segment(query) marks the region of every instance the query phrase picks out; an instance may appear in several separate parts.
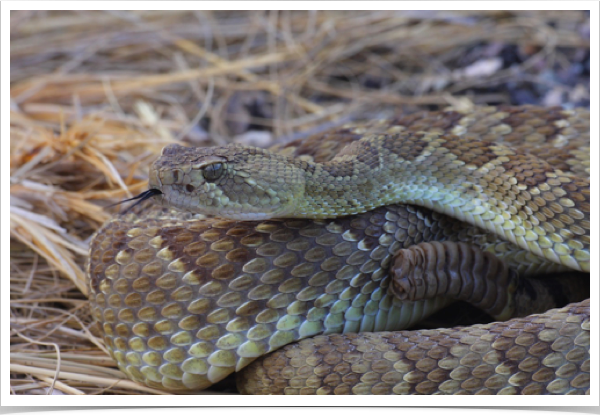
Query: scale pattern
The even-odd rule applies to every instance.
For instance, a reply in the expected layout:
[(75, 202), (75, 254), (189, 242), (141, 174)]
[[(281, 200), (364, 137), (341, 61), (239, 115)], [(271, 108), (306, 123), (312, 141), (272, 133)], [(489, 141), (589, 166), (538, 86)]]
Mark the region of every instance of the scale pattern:
[[(571, 168), (559, 157), (556, 149), (534, 154), (532, 147), (550, 143), (564, 151), (566, 146), (575, 146), (589, 130), (589, 125), (580, 121), (579, 112), (531, 110), (493, 109), (477, 121), (458, 113), (446, 112), (441, 117), (447, 124), (444, 132), (434, 126), (423, 130), (408, 128), (399, 121), (383, 121), (371, 126), (346, 126), (346, 133), (360, 137), (351, 141), (330, 160), (324, 162), (300, 160), (266, 150), (237, 145), (192, 149), (174, 145), (167, 147), (150, 171), (151, 186), (161, 191), (165, 203), (185, 210), (235, 219), (302, 218), (330, 218), (361, 213), (389, 204), (404, 203), (426, 207), (490, 231), (530, 252), (571, 268), (589, 272), (589, 220), (590, 204), (589, 177), (579, 177), (571, 172), (561, 170), (551, 163), (555, 159), (561, 168)], [(204, 170), (217, 162), (223, 173), (214, 181), (204, 179)], [(527, 144), (519, 151), (502, 143), (514, 141), (515, 132)], [(584, 148), (577, 147), (579, 156), (584, 157)]]
[[(518, 135), (533, 148), (513, 147), (511, 156), (533, 157), (527, 151), (535, 152), (539, 143), (562, 147), (562, 152), (546, 151), (546, 161), (560, 163), (565, 172), (555, 173), (582, 188), (582, 202), (574, 192), (572, 210), (564, 210), (559, 222), (585, 230), (579, 239), (552, 239), (553, 247), (568, 246), (549, 255), (532, 248), (531, 243), (517, 248), (505, 232), (489, 233), (499, 228), (484, 226), (488, 232), (465, 223), (465, 216), (458, 207), (452, 210), (455, 219), (419, 206), (391, 205), (353, 216), (323, 220), (292, 219), (243, 222), (215, 219), (200, 219), (190, 213), (180, 213), (158, 206), (109, 221), (92, 239), (88, 269), (93, 317), (101, 324), (106, 344), (121, 369), (132, 379), (154, 387), (175, 390), (199, 390), (250, 364), (253, 360), (284, 345), (313, 335), (372, 330), (401, 330), (452, 301), (442, 297), (416, 302), (401, 301), (388, 290), (391, 277), (387, 274), (394, 255), (402, 249), (429, 241), (449, 241), (470, 243), (503, 259), (511, 267), (526, 275), (564, 270), (568, 268), (585, 269), (589, 259), (589, 188), (576, 178), (578, 168), (589, 174), (589, 151), (587, 167), (575, 162), (585, 154), (585, 134), (589, 148), (589, 113), (552, 110), (482, 108), (463, 114), (452, 112), (423, 113), (395, 119), (348, 126), (304, 141), (279, 146), (274, 154), (297, 157), (297, 166), (322, 164), (341, 156), (351, 160), (359, 155), (352, 153), (366, 136), (380, 137), (382, 131), (403, 130), (402, 136), (425, 140), (413, 150), (400, 150), (406, 159), (421, 157), (432, 141), (459, 159), (462, 150), (447, 140), (439, 143), (439, 138), (454, 134), (464, 146), (487, 132), (481, 139), (511, 142)], [(182, 188), (195, 175), (190, 152), (178, 172), (166, 173), (171, 189)], [(547, 199), (529, 199), (538, 206), (534, 216), (556, 228), (546, 216)], [(473, 160), (475, 171), (504, 157), (493, 159), (482, 143), (481, 158)], [(489, 181), (481, 190), (495, 195), (498, 186)], [(539, 174), (523, 170), (523, 181)], [(159, 177), (151, 170), (150, 184)], [(526, 135), (524, 125), (533, 129)], [(549, 172), (540, 172), (547, 180)], [(563, 157), (565, 151), (573, 156)]]
[(484, 394), (589, 394), (590, 380), (590, 339), (589, 300), (540, 315), (533, 315), (508, 321), (462, 328), (319, 336), (290, 345), (257, 362), (241, 374), (238, 382), (241, 392), (249, 394)]

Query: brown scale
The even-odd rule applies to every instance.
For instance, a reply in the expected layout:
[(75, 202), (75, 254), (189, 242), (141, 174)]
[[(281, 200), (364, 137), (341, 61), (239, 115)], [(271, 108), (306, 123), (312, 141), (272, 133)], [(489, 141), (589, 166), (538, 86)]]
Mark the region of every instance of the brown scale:
[[(589, 344), (589, 300), (576, 305), (557, 310), (551, 315), (542, 315), (458, 329), (445, 329), (320, 336), (288, 346), (259, 361), (239, 376), (238, 385), (243, 393), (264, 394), (524, 394), (589, 394), (590, 375)], [(285, 382), (275, 380), (280, 374), (284, 374)]]
[(397, 125), (405, 127), (410, 131), (436, 131), (443, 133), (451, 131), (465, 115), (455, 111), (438, 111), (436, 112), (419, 112), (408, 115), (401, 115), (393, 119), (390, 123), (390, 125)]
[(457, 138), (444, 141), (441, 145), (441, 147), (450, 150), (450, 153), (455, 155), (457, 159), (467, 164), (475, 166), (479, 168), (497, 158), (499, 156), (490, 147), (494, 144), (480, 141), (475, 142), (475, 141), (466, 140), (456, 137)]
[[(557, 107), (540, 109), (532, 106), (516, 107), (508, 107), (502, 106), (497, 109), (508, 116), (496, 119), (495, 123), (487, 123), (484, 127), (493, 130), (494, 126), (505, 133), (492, 135), (496, 142), (503, 143), (515, 147), (518, 153), (525, 154), (532, 154), (544, 160), (554, 168), (570, 172), (575, 166), (566, 162), (573, 158), (573, 152), (582, 147), (589, 147), (589, 121), (585, 117), (565, 116), (565, 112)], [(479, 126), (479, 121), (475, 121), (468, 129), (472, 132), (484, 130)], [(560, 137), (565, 142), (559, 143), (555, 142)], [(577, 174), (584, 171), (576, 167)], [(480, 139), (488, 139), (484, 134)], [(565, 126), (558, 123), (568, 124)]]
[(314, 135), (304, 139), (298, 139), (290, 142), (282, 146), (275, 146), (273, 149), (284, 154), (294, 154), (294, 157), (307, 156), (316, 161), (329, 160), (336, 155), (347, 145), (362, 138), (361, 134), (352, 133), (351, 129), (340, 129), (332, 133), (328, 133), (324, 135)]
[(406, 141), (402, 142), (389, 140), (384, 141), (383, 148), (392, 153), (399, 155), (403, 159), (410, 161), (414, 161), (430, 143), (420, 135), (416, 134), (408, 136)]
[[(214, 220), (185, 222), (191, 215), (171, 216), (165, 209), (147, 213), (141, 224), (117, 220), (106, 225), (92, 240), (89, 269), (93, 318), (102, 323), (105, 342), (122, 370), (131, 378), (157, 388), (182, 388), (182, 376), (204, 371), (201, 361), (189, 357), (210, 355), (221, 364), (234, 362), (236, 355), (225, 348), (215, 352), (215, 344), (235, 344), (238, 335), (268, 336), (281, 315), (282, 307), (300, 315), (309, 311), (310, 304), (333, 305), (328, 297), (318, 297), (319, 293), (337, 295), (346, 288), (371, 293), (377, 283), (375, 260), (388, 267), (387, 254), (423, 241), (445, 240), (486, 242), (480, 231), (419, 208), (381, 208), (376, 212), (330, 222), (325, 233), (321, 221), (284, 220), (256, 223)], [(303, 349), (305, 356), (288, 356), (289, 348), (272, 356), (275, 362), (254, 366), (256, 372), (245, 372), (244, 378), (261, 379), (262, 384), (245, 385), (243, 390), (267, 393), (585, 393), (589, 387), (589, 302), (582, 305), (510, 322), (452, 330), (448, 329), (389, 333), (318, 337), (310, 345), (306, 340), (292, 347)], [(464, 120), (465, 114), (440, 112), (414, 115), (405, 122), (414, 131), (435, 129), (447, 134)], [(512, 127), (501, 122), (506, 116), (493, 109), (473, 110), (472, 128), (467, 125), (465, 136), (476, 130), (486, 131), (495, 126), (508, 133)], [(323, 140), (313, 139), (323, 151), (299, 147), (297, 151), (325, 160), (338, 152), (334, 132)], [(518, 194), (545, 218), (548, 213), (558, 214), (559, 209), (541, 195)], [(575, 231), (589, 232), (589, 224), (574, 210), (565, 207), (560, 223), (568, 224)], [(589, 192), (574, 195), (575, 210), (589, 212)], [(563, 185), (572, 192), (585, 187), (585, 182), (574, 179)], [(540, 134), (557, 135), (538, 121), (530, 124)], [(585, 130), (586, 123), (573, 116), (569, 128)], [(492, 181), (498, 194), (517, 190)], [(386, 124), (372, 123), (372, 131), (383, 132)], [(338, 270), (338, 281), (330, 281), (325, 274)], [(560, 293), (560, 284), (548, 291), (550, 298)], [(349, 129), (344, 134), (349, 143), (357, 138)], [(515, 115), (511, 124), (528, 117)], [(347, 277), (358, 287), (347, 286)], [(364, 272), (355, 278), (357, 267)], [(286, 379), (274, 378), (282, 373)]]
[[(497, 109), (510, 114), (501, 121), (510, 126), (513, 130), (518, 131), (519, 127), (524, 126), (529, 127), (527, 131), (520, 131), (523, 133), (530, 134), (535, 132), (543, 136), (546, 139), (535, 144), (544, 144), (551, 141), (560, 130), (554, 123), (564, 118), (563, 110), (559, 107), (543, 108), (537, 108), (532, 106), (516, 107), (507, 107), (501, 106)], [(525, 143), (527, 144), (532, 143), (526, 138)]]

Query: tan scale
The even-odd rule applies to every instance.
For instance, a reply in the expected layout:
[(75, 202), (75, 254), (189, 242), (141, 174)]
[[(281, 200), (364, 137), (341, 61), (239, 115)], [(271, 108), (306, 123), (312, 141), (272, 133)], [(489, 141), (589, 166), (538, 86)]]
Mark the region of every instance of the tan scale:
[[(415, 244), (431, 241), (468, 242), (505, 260), (508, 265), (526, 276), (572, 269), (589, 269), (589, 177), (577, 178), (581, 165), (573, 161), (584, 157), (589, 141), (589, 112), (550, 109), (508, 108), (477, 108), (465, 115), (452, 111), (420, 113), (389, 120), (350, 126), (277, 148), (278, 154), (244, 148), (230, 157), (229, 148), (212, 150), (208, 165), (202, 159), (207, 150), (167, 150), (151, 172), (151, 184), (161, 181), (165, 201), (185, 209), (199, 202), (218, 210), (233, 201), (265, 208), (294, 197), (300, 186), (286, 186), (289, 178), (305, 185), (302, 209), (319, 208), (303, 216), (327, 217), (319, 212), (355, 213), (375, 208), (371, 211), (337, 219), (317, 220), (299, 219), (244, 221), (194, 218), (193, 214), (155, 208), (110, 221), (96, 234), (91, 245), (89, 269), (93, 316), (102, 324), (106, 344), (122, 370), (137, 382), (172, 390), (200, 390), (245, 367), (258, 357), (303, 338), (326, 334), (405, 329), (453, 300), (441, 297), (416, 302), (402, 301), (388, 291), (390, 261), (396, 253)], [(199, 179), (198, 168), (221, 162), (223, 183), (233, 189), (236, 196)], [(464, 384), (448, 384), (439, 390), (451, 394), (473, 390)], [(370, 391), (415, 392), (399, 381), (395, 386)], [(182, 167), (165, 171), (172, 151)], [(434, 368), (433, 361), (418, 359), (422, 373)], [(301, 158), (290, 165), (281, 165), (282, 154)], [(366, 178), (365, 171), (377, 167), (385, 174)], [(202, 196), (191, 196), (186, 185), (205, 190)], [(282, 191), (260, 186), (270, 181), (281, 186)], [(241, 158), (252, 168), (238, 169), (236, 157)], [(254, 171), (274, 168), (265, 176), (253, 177)], [(401, 201), (420, 204), (428, 208), (392, 204)], [(405, 179), (390, 184), (389, 173)], [(412, 195), (399, 201), (388, 194)], [(351, 198), (340, 199), (338, 195), (356, 191)], [(560, 385), (547, 389), (551, 393), (563, 390)], [(541, 143), (561, 151), (540, 149)], [(520, 362), (528, 358), (526, 353), (518, 356)], [(268, 154), (269, 166), (261, 164)]]
[[(240, 220), (253, 220), (275, 218), (330, 218), (361, 213), (382, 206), (398, 203), (418, 205), (455, 217), (499, 235), (526, 250), (573, 269), (589, 271), (589, 203), (589, 179), (580, 178), (527, 151), (517, 151), (498, 140), (486, 141), (483, 137), (504, 136), (508, 143), (514, 130), (519, 132), (527, 150), (547, 143), (561, 147), (570, 144), (568, 137), (586, 124), (568, 122), (571, 113), (567, 112), (559, 118), (555, 111), (546, 111), (546, 119), (513, 111), (500, 111), (479, 125), (468, 127), (473, 122), (468, 115), (448, 132), (437, 129), (414, 131), (392, 123), (376, 122), (374, 130), (350, 130), (362, 137), (349, 143), (330, 160), (324, 162), (304, 161), (266, 150), (234, 144), (225, 147), (187, 148), (176, 145), (167, 146), (150, 170), (150, 187), (161, 191), (162, 204), (192, 212)], [(207, 168), (217, 172), (218, 177), (206, 178)], [(572, 226), (570, 219), (578, 219), (578, 225)], [(491, 126), (498, 118), (504, 123)], [(491, 136), (484, 129), (494, 128)], [(547, 122), (554, 121), (554, 129)]]

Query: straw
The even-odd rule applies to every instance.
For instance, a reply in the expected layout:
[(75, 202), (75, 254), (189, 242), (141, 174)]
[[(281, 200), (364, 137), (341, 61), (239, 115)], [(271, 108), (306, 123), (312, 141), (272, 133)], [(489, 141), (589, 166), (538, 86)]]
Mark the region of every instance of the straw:
[[(11, 394), (166, 394), (131, 381), (119, 371), (104, 345), (102, 331), (89, 314), (85, 265), (90, 238), (118, 209), (104, 207), (147, 190), (147, 167), (165, 145), (173, 142), (203, 146), (253, 142), (259, 133), (263, 145), (287, 141), (356, 119), (365, 119), (450, 105), (499, 104), (512, 102), (510, 83), (525, 82), (547, 90), (589, 92), (589, 85), (565, 86), (550, 75), (569, 69), (569, 62), (589, 55), (589, 17), (584, 12), (434, 11), (376, 11), (354, 12), (316, 11), (226, 12), (172, 11), (12, 11), (11, 16), (10, 287), (11, 309)], [(501, 52), (509, 50), (518, 57), (506, 67)], [(230, 390), (218, 385), (205, 393), (222, 393)]]

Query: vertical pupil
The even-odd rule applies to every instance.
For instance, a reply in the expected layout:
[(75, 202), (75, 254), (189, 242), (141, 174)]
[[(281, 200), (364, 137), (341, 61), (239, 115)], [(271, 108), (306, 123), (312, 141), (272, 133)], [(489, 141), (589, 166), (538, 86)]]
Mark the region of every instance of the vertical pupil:
[(223, 170), (222, 165), (222, 163), (215, 163), (205, 167), (203, 170), (203, 175), (206, 180), (211, 181), (218, 179), (222, 174)]

